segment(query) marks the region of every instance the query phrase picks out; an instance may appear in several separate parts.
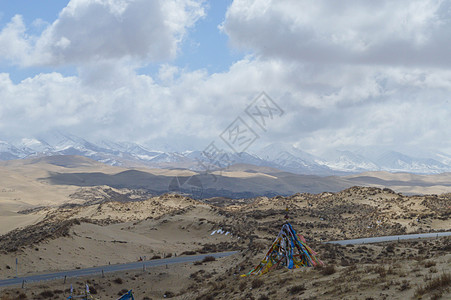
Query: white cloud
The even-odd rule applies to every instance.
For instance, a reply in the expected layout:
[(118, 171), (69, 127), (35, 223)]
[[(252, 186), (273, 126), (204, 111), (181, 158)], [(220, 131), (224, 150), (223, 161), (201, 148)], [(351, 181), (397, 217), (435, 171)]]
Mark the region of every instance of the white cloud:
[(305, 148), (318, 152), (326, 148), (382, 144), (388, 147), (410, 146), (450, 148), (450, 127), (446, 121), (451, 115), (448, 95), (451, 90), (451, 57), (448, 53), (451, 43), (446, 37), (451, 34), (451, 1), (317, 1), (235, 0), (228, 10), (226, 18), (221, 27), (229, 36), (232, 45), (252, 51), (257, 58), (256, 62), (279, 62), (280, 70), (270, 83), (286, 94), (287, 119), (292, 118), (286, 125), (286, 140), (295, 140)]
[(84, 137), (139, 141), (164, 140), (168, 143), (182, 143), (202, 149), (229, 125), (261, 91), (266, 91), (286, 112), (283, 118), (274, 122), (266, 133), (260, 132), (262, 140), (297, 143), (303, 149), (318, 152), (331, 148), (343, 148), (361, 145), (381, 145), (388, 148), (404, 147), (433, 147), (438, 150), (451, 149), (450, 126), (447, 121), (451, 118), (451, 74), (448, 63), (450, 59), (439, 46), (448, 44), (447, 2), (384, 2), (362, 1), (343, 2), (331, 1), (234, 1), (227, 14), (223, 27), (233, 45), (252, 49), (251, 54), (236, 62), (226, 72), (210, 74), (205, 70), (189, 71), (167, 62), (159, 66), (158, 76), (138, 75), (135, 71), (148, 61), (166, 60), (175, 57), (186, 32), (203, 14), (202, 4), (191, 1), (70, 1), (60, 15), (39, 37), (29, 37), (21, 17), (16, 17), (0, 33), (0, 55), (23, 65), (76, 65), (78, 76), (64, 76), (58, 73), (41, 74), (14, 84), (6, 74), (0, 74), (0, 131), (26, 137), (56, 127)]
[(0, 35), (1, 55), (23, 66), (47, 65), (84, 64), (107, 60), (134, 59), (141, 62), (160, 61), (174, 58), (178, 50), (179, 45), (189, 27), (193, 26), (196, 21), (204, 15), (204, 9), (201, 1), (189, 0), (150, 1), (144, 0), (129, 1), (106, 0), (71, 0), (67, 6), (60, 13), (58, 19), (46, 28), (39, 37), (29, 37), (25, 35), (26, 29), (20, 16), (15, 16)]
[[(0, 127), (2, 132), (10, 131), (20, 136), (28, 136), (56, 127), (85, 137), (123, 140), (146, 141), (154, 139), (165, 139), (168, 143), (179, 142), (191, 145), (194, 140), (200, 150), (218, 136), (238, 115), (245, 116), (244, 109), (260, 91), (265, 90), (286, 112), (283, 118), (271, 123), (268, 132), (258, 132), (266, 142), (279, 140), (289, 142), (296, 142), (306, 150), (319, 151), (334, 147), (342, 147), (379, 144), (391, 148), (398, 145), (427, 145), (441, 149), (449, 146), (451, 107), (447, 101), (451, 88), (451, 72), (434, 70), (412, 71), (408, 69), (365, 68), (343, 67), (329, 70), (327, 74), (310, 69), (304, 65), (249, 58), (235, 63), (228, 72), (211, 75), (203, 71), (187, 72), (172, 66), (162, 67), (161, 74), (177, 72), (178, 76), (160, 85), (147, 75), (138, 75), (128, 67), (114, 64), (95, 67), (77, 77), (64, 77), (58, 73), (44, 74), (13, 84), (5, 73), (0, 81), (1, 116)], [(103, 70), (112, 77), (103, 75), (101, 82), (95, 82), (96, 74)], [(437, 77), (441, 78), (440, 85), (435, 81)], [(340, 78), (337, 83), (332, 78)]]
[(269, 0), (235, 0), (229, 9), (223, 28), (230, 38), (233, 45), (250, 49), (263, 56), (290, 60), (320, 63), (338, 63), (428, 66), (449, 67), (451, 63), (451, 58), (448, 53), (451, 43), (447, 38), (451, 33), (451, 18), (450, 1), (427, 0), (407, 1), (333, 1), (325, 0), (315, 1), (289, 0), (285, 1)]
[(29, 38), (25, 33), (26, 27), (21, 16), (17, 15), (12, 18), (11, 22), (6, 25), (0, 32), (0, 61), (2, 58), (8, 60), (15, 61), (23, 59), (27, 54), (30, 50), (30, 42)]

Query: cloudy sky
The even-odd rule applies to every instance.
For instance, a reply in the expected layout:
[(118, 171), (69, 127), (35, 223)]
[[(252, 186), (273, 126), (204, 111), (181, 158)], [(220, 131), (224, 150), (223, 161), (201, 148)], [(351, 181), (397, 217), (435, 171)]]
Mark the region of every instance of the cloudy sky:
[[(258, 147), (271, 142), (293, 143), (307, 152), (318, 153), (324, 150), (374, 146), (406, 152), (410, 149), (451, 153), (451, 1), (353, 1), (249, 0), (221, 1), (172, 0), (100, 0), (42, 1), (17, 0), (0, 2), (0, 139), (37, 136), (55, 129), (93, 140), (133, 141), (150, 146), (165, 143), (182, 148), (201, 150), (220, 135), (237, 117), (241, 117), (260, 137), (253, 147)], [(245, 109), (264, 90), (285, 113), (268, 121), (266, 129), (256, 126), (245, 113)]]

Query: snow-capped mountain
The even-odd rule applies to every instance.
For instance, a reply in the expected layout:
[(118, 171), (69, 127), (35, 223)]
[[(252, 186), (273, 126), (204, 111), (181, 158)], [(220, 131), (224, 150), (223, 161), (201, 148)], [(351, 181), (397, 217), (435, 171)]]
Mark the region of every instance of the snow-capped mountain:
[(301, 160), (307, 163), (314, 163), (317, 158), (315, 156), (303, 151), (300, 149), (292, 145), (284, 143), (274, 143), (265, 147), (256, 153), (264, 160), (273, 161), (279, 159), (282, 157), (294, 157), (298, 160)]
[(451, 165), (451, 155), (449, 155), (439, 152), (433, 154), (433, 158), (443, 164), (447, 165)]
[(262, 165), (274, 167), (294, 173), (305, 174), (328, 175), (341, 171), (340, 169), (334, 170), (325, 165), (318, 163), (320, 159), (292, 145), (280, 143), (276, 143), (267, 146), (258, 152), (259, 157), (266, 161), (272, 163), (268, 165), (264, 164)]
[(27, 153), (24, 153), (24, 151), (4, 141), (0, 141), (0, 160), (9, 160), (23, 158), (27, 156)]
[(206, 153), (202, 151), (186, 151), (182, 153), (185, 157), (189, 159), (195, 163), (191, 169), (198, 171), (212, 171), (225, 168), (228, 166), (235, 164), (247, 164), (259, 166), (265, 165), (266, 162), (261, 159), (256, 155), (244, 152), (238, 153), (229, 152), (211, 153)]
[(421, 173), (436, 173), (447, 172), (451, 170), (450, 166), (442, 163), (431, 158), (414, 158), (395, 151), (390, 151), (384, 153), (377, 158), (376, 162), (380, 169), (386, 171), (406, 172)]
[(113, 165), (122, 165), (127, 161), (139, 160), (148, 161), (165, 154), (159, 151), (151, 151), (135, 143), (118, 143), (109, 141), (91, 142), (77, 136), (63, 133), (56, 130), (35, 138), (25, 138), (9, 143), (5, 142), (2, 148), (0, 144), (0, 159), (3, 160), (32, 157), (37, 156), (62, 155), (78, 155), (87, 157), (105, 163)]
[(343, 151), (339, 150), (333, 150), (325, 153), (322, 159), (315, 160), (316, 162), (322, 165), (329, 167), (330, 169), (343, 171), (346, 172), (356, 172), (371, 171), (375, 171), (380, 169), (377, 165), (369, 159), (363, 156), (353, 152), (346, 150)]
[(18, 144), (18, 147), (21, 147), (22, 150), (25, 151), (27, 150), (32, 152), (33, 154), (34, 152), (41, 153), (49, 153), (53, 151), (53, 147), (51, 146), (46, 142), (33, 138), (25, 138), (21, 140), (20, 144)]
[(184, 168), (199, 171), (213, 170), (226, 167), (235, 164), (245, 164), (275, 168), (292, 173), (319, 175), (332, 175), (370, 171), (383, 171), (421, 173), (429, 174), (434, 173), (451, 172), (451, 155), (440, 152), (428, 154), (428, 157), (420, 158), (393, 151), (385, 152), (379, 149), (335, 150), (326, 152), (319, 157), (310, 154), (292, 145), (279, 143), (270, 145), (260, 150), (256, 153), (221, 153), (222, 157), (211, 158), (201, 151), (193, 151), (173, 152), (153, 150), (135, 143), (123, 142), (115, 142), (104, 140), (92, 142), (76, 136), (55, 131), (41, 136), (24, 138), (14, 141), (0, 141), (0, 160), (7, 160), (56, 155), (78, 155), (87, 157), (107, 164), (127, 167), (142, 166), (169, 168)]

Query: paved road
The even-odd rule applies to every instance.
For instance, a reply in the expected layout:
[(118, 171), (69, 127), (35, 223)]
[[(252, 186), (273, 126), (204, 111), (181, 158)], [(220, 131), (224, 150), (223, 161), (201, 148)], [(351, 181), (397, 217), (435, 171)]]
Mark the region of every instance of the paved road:
[(0, 280), (0, 287), (22, 284), (25, 279), (25, 283), (40, 281), (57, 279), (66, 277), (77, 277), (97, 274), (101, 274), (102, 270), (106, 273), (111, 272), (121, 271), (142, 269), (145, 264), (145, 268), (172, 264), (192, 262), (201, 260), (207, 256), (211, 256), (218, 258), (229, 256), (239, 252), (237, 251), (231, 251), (227, 252), (216, 253), (188, 256), (182, 256), (170, 258), (153, 260), (135, 262), (120, 264), (95, 267), (83, 269), (71, 270), (44, 274)]
[[(189, 256), (184, 256), (162, 259), (128, 263), (95, 267), (83, 269), (65, 271), (22, 277), (0, 280), (0, 287), (22, 284), (24, 280), (28, 283), (36, 281), (53, 280), (66, 277), (76, 277), (97, 274), (101, 274), (102, 270), (106, 273), (111, 272), (121, 271), (142, 269), (145, 264), (145, 268), (165, 265), (198, 261), (207, 256), (212, 256), (216, 258), (229, 256), (238, 252), (236, 251), (231, 251), (229, 252), (225, 252), (199, 255)], [(327, 243), (344, 245), (353, 244), (363, 244), (412, 239), (425, 238), (431, 238), (447, 236), (451, 236), (451, 232), (440, 232), (438, 233), (428, 233), (388, 236), (365, 238), (324, 242)]]
[(447, 236), (451, 236), (451, 232), (439, 232), (437, 233), (431, 233), (415, 234), (399, 235), (389, 236), (375, 237), (355, 239), (335, 241), (324, 242), (327, 243), (343, 245), (346, 245), (353, 244), (351, 245), (360, 244), (378, 243), (381, 242), (394, 241), (411, 239), (428, 238), (433, 238)]

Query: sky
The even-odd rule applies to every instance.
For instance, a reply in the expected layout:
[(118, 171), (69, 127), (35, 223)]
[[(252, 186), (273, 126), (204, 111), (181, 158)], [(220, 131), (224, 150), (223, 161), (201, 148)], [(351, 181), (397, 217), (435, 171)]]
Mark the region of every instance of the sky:
[[(451, 1), (408, 0), (384, 1), (223, 0), (211, 1), (187, 0), (81, 0), (61, 1), (0, 0), (0, 139), (28, 138), (42, 135), (53, 130), (66, 132), (91, 140), (131, 141), (151, 147), (165, 144), (174, 146), (177, 150), (203, 149), (213, 141), (227, 146), (224, 133), (240, 121), (257, 139), (250, 147), (258, 148), (273, 142), (289, 143), (315, 155), (333, 149), (354, 149), (360, 147), (374, 147), (406, 152), (422, 152), (435, 151), (451, 154)], [(263, 101), (259, 96), (263, 92), (279, 110), (273, 116), (268, 109), (264, 127), (246, 111)]]

